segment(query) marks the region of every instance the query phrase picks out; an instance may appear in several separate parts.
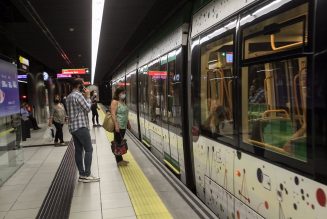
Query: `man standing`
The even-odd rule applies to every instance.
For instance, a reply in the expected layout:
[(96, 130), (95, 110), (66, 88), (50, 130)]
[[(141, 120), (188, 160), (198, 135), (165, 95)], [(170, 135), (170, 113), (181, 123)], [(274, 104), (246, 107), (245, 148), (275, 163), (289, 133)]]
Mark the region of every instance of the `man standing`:
[[(67, 112), (69, 120), (68, 127), (69, 125), (69, 130), (72, 135), (75, 147), (75, 159), (77, 167), (79, 171), (79, 182), (96, 182), (100, 180), (100, 178), (91, 175), (91, 169), (93, 146), (92, 148), (91, 138), (89, 130), (89, 124), (88, 113), (90, 112), (91, 108), (90, 92), (84, 87), (84, 83), (82, 79), (76, 77), (72, 83), (73, 90), (67, 98), (66, 102), (67, 106)], [(83, 150), (85, 151), (84, 160), (84, 166), (83, 163)]]

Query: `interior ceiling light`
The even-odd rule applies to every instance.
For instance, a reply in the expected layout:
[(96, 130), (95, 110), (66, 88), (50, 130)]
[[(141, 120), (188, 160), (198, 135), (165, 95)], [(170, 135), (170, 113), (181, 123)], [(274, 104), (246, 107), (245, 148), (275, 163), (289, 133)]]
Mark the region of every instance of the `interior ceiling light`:
[(93, 85), (96, 67), (97, 55), (101, 29), (102, 19), (103, 15), (103, 11), (105, 0), (92, 0), (92, 51), (91, 70), (91, 82)]
[(69, 28), (69, 31), (72, 32), (74, 31), (74, 28)]

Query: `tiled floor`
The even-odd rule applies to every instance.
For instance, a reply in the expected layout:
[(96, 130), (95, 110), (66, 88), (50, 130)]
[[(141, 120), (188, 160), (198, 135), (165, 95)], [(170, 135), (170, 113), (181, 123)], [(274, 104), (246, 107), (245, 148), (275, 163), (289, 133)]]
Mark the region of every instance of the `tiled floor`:
[(75, 189), (71, 208), (70, 219), (90, 218), (94, 219), (101, 218), (105, 219), (108, 218), (122, 218), (120, 219), (136, 218), (134, 211), (122, 178), (111, 151), (109, 148), (109, 143), (102, 128), (91, 128), (91, 138), (96, 140), (94, 145), (92, 167), (92, 174), (101, 177), (101, 181), (94, 183), (77, 183)]
[[(92, 174), (101, 177), (101, 181), (96, 183), (76, 183), (73, 200), (71, 207), (70, 219), (85, 218), (104, 219), (108, 218), (117, 219), (129, 219), (136, 218), (134, 210), (120, 172), (117, 166), (108, 141), (102, 128), (91, 128), (91, 137), (96, 140), (93, 153), (92, 170)], [(138, 163), (156, 191), (174, 218), (183, 219), (194, 219), (199, 218), (193, 210), (160, 173), (130, 139), (126, 136), (128, 140), (130, 151)]]
[[(103, 129), (99, 127), (97, 128), (91, 128), (91, 136), (95, 143), (94, 145), (92, 168), (92, 174), (101, 177), (101, 181), (96, 183), (76, 183), (75, 189), (71, 206), (70, 219), (76, 218), (109, 219), (135, 219), (136, 217), (134, 209), (124, 183), (123, 179), (112, 154), (108, 140)], [(35, 218), (41, 205), (64, 154), (67, 147), (63, 147), (44, 146), (42, 147), (36, 147), (24, 148), (25, 163), (0, 189), (0, 219), (5, 218)], [(178, 194), (175, 190), (151, 163), (132, 141), (126, 136), (128, 140), (130, 151), (157, 193), (167, 207), (173, 217), (181, 219), (198, 218), (192, 209)], [(65, 133), (69, 136), (68, 132)]]
[(54, 176), (65, 152), (67, 147), (60, 147), (47, 146), (43, 147), (24, 148), (24, 165), (6, 182), (0, 188), (0, 219), (23, 218), (35, 218), (42, 203), (47, 193)]
[[(39, 124), (39, 127), (42, 129), (36, 130), (31, 129), (31, 138), (27, 138), (26, 141), (22, 141), (21, 144), (21, 146), (26, 147), (31, 146), (50, 145), (54, 144), (54, 141), (47, 138), (44, 138), (45, 132), (47, 131), (48, 125), (46, 124)], [(64, 140), (66, 142), (70, 141), (71, 137), (70, 133), (69, 133), (67, 124), (63, 125)], [(55, 132), (55, 127), (54, 130)]]

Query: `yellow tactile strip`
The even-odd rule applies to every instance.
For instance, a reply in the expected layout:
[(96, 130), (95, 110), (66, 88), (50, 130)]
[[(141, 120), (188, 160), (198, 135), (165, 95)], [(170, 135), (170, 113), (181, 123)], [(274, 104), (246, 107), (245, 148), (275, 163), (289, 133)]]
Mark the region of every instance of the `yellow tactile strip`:
[[(123, 157), (130, 162), (128, 166), (119, 167), (121, 173), (126, 187), (130, 197), (135, 212), (138, 219), (154, 219), (152, 218), (161, 219), (168, 219), (173, 218), (156, 192), (131, 154), (129, 152)], [(108, 140), (111, 142), (113, 138), (113, 134), (106, 132)], [(101, 110), (100, 117), (102, 121), (104, 117), (104, 114)]]

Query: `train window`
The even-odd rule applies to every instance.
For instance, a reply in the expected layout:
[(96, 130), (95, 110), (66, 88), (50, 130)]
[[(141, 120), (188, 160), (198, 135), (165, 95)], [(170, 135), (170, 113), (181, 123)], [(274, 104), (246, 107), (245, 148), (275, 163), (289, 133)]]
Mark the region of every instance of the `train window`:
[(233, 61), (233, 35), (230, 35), (213, 42), (205, 44), (201, 47), (201, 74), (200, 83), (201, 91), (200, 95), (201, 101), (201, 129), (214, 135), (221, 135), (232, 138), (233, 130), (232, 95)]
[(125, 86), (126, 92), (126, 100), (125, 100), (127, 105), (130, 107), (131, 107), (131, 101), (130, 103), (131, 97), (131, 74), (127, 74), (126, 77), (126, 86), (125, 84), (126, 88)]
[(308, 4), (304, 4), (295, 8), (268, 19), (244, 29), (243, 34), (244, 39), (243, 58), (246, 59), (253, 58), (261, 56), (302, 47), (307, 43), (307, 37), (308, 33), (307, 28), (308, 8)]
[(156, 123), (158, 119), (161, 119), (161, 114), (160, 110), (161, 106), (160, 107), (162, 96), (162, 87), (161, 78), (160, 63), (160, 59), (158, 59), (149, 64), (148, 71), (148, 95), (149, 105), (150, 121)]
[(306, 132), (307, 120), (306, 116), (307, 80), (307, 59), (303, 57), (285, 60), (252, 65), (242, 68), (242, 136), (243, 142), (291, 157), (303, 161), (307, 161), (307, 151), (306, 144), (307, 138)]
[(140, 104), (139, 104), (141, 115), (142, 116), (146, 117), (148, 114), (149, 101), (148, 100), (148, 94), (147, 77), (147, 66), (142, 66), (144, 67), (139, 68), (138, 74), (139, 82), (139, 100)]
[(168, 69), (167, 62), (167, 55), (165, 55), (161, 57), (160, 62), (160, 70), (158, 73), (157, 80), (159, 80), (159, 84), (161, 92), (160, 93), (160, 107), (162, 119), (167, 122), (168, 121), (167, 112), (167, 67)]
[(135, 71), (131, 73), (130, 88), (131, 86), (131, 110), (135, 112), (136, 112), (137, 104), (136, 105), (137, 97), (137, 86), (136, 82), (137, 84), (136, 77), (136, 73)]
[(174, 51), (168, 54), (168, 73), (169, 77), (168, 88), (168, 92), (167, 99), (168, 97), (167, 106), (169, 122), (174, 125), (179, 126), (177, 125), (181, 126), (181, 97), (182, 99), (181, 75), (177, 72), (176, 71), (176, 55), (177, 51)]

